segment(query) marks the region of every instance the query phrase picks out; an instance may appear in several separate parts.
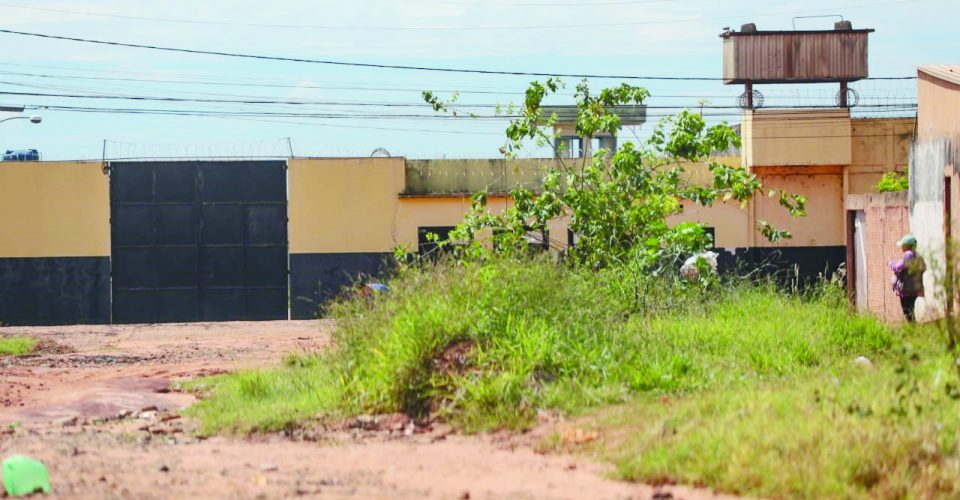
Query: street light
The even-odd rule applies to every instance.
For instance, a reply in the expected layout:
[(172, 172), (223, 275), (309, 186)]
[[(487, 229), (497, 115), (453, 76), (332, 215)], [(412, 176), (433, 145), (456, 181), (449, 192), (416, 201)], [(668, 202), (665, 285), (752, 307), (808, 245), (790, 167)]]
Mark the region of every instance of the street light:
[(0, 124), (1, 123), (8, 121), (20, 119), (28, 119), (31, 123), (38, 124), (42, 122), (42, 117), (38, 115), (33, 115), (31, 116), (20, 116), (12, 117), (0, 120)]

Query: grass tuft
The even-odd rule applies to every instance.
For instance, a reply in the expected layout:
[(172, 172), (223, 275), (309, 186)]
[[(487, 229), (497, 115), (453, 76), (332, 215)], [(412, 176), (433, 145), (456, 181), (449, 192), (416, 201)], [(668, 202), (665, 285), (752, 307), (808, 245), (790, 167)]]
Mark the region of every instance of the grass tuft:
[[(343, 418), (350, 415), (404, 412), (411, 416), (438, 415), (465, 432), (531, 428), (540, 409), (576, 415), (575, 422), (593, 429), (570, 429), (546, 439), (542, 448), (586, 451), (615, 464), (619, 478), (654, 483), (685, 483), (756, 496), (780, 498), (924, 498), (960, 496), (960, 386), (933, 329), (894, 329), (871, 318), (851, 315), (843, 291), (828, 285), (806, 294), (786, 294), (767, 284), (729, 283), (708, 291), (648, 279), (639, 294), (618, 270), (578, 271), (546, 261), (445, 265), (399, 274), (387, 295), (341, 302), (330, 309), (337, 322), (335, 347), (321, 353), (291, 354), (280, 367), (218, 376), (187, 384), (205, 398), (187, 412), (201, 420), (203, 432), (244, 433), (290, 429), (307, 420)], [(868, 356), (875, 368), (853, 366), (857, 356)]]
[(283, 368), (243, 372), (198, 382), (210, 397), (192, 410), (210, 431), (276, 430), (307, 416), (403, 412), (415, 417), (440, 415), (469, 433), (494, 429), (527, 429), (535, 423), (538, 409), (553, 409), (572, 412), (599, 405), (624, 402), (641, 393), (680, 395), (795, 376), (851, 356), (885, 351), (895, 342), (893, 332), (871, 319), (849, 317), (840, 291), (787, 296), (766, 285), (734, 285), (706, 293), (694, 289), (679, 294), (672, 286), (646, 287), (644, 303), (660, 306), (645, 314), (636, 314), (637, 300), (633, 290), (625, 288), (623, 275), (613, 270), (595, 272), (575, 271), (544, 260), (532, 262), (499, 261), (494, 263), (436, 267), (403, 273), (391, 283), (391, 293), (374, 300), (352, 300), (337, 304), (330, 309), (338, 324), (335, 349), (317, 356), (299, 355), (288, 358)]
[(38, 343), (33, 338), (24, 336), (12, 336), (10, 337), (0, 337), (0, 356), (21, 356), (33, 353), (36, 349)]
[[(618, 478), (657, 483), (699, 484), (729, 492), (761, 497), (818, 498), (906, 498), (957, 497), (960, 493), (960, 404), (946, 393), (949, 361), (932, 351), (908, 379), (892, 359), (873, 371), (854, 368), (851, 364), (795, 380), (719, 390), (665, 402), (645, 400), (631, 403), (586, 419), (603, 437), (590, 450), (616, 465)], [(917, 392), (906, 396), (901, 387), (911, 379), (919, 383)]]

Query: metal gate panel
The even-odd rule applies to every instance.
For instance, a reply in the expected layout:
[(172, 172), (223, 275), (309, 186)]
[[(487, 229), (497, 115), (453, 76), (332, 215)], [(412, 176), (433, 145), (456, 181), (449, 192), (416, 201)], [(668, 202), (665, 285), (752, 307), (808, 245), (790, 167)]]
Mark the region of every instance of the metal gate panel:
[(288, 315), (286, 184), (285, 162), (251, 162), (177, 162), (115, 163), (111, 165), (114, 319), (116, 323), (284, 319)]
[(203, 214), (201, 270), (200, 279), (204, 318), (208, 320), (234, 319), (237, 311), (242, 311), (246, 320), (287, 319), (288, 299), (287, 254), (286, 171), (283, 162), (238, 162), (234, 163), (201, 163), (199, 175)]

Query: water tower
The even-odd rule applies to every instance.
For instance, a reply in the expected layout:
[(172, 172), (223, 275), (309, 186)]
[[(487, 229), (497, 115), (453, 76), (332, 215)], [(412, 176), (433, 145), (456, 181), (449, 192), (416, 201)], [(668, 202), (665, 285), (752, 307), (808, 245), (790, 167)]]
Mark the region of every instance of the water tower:
[(842, 20), (834, 24), (833, 30), (758, 31), (754, 23), (743, 24), (740, 31), (727, 30), (720, 35), (723, 40), (723, 78), (725, 84), (744, 84), (745, 91), (740, 98), (740, 108), (755, 109), (763, 106), (763, 95), (752, 88), (754, 84), (825, 83), (835, 82), (841, 84), (836, 99), (837, 105), (844, 108), (855, 106), (859, 98), (854, 90), (848, 88), (848, 83), (868, 78), (868, 35), (873, 29), (853, 29), (850, 21)]

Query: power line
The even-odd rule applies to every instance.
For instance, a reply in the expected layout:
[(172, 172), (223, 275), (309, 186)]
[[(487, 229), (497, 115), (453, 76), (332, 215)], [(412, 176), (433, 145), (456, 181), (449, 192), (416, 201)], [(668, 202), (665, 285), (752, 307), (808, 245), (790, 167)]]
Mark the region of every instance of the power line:
[[(390, 92), (422, 93), (422, 89), (385, 88), (298, 85), (281, 85), (227, 82), (213, 82), (192, 80), (165, 80), (138, 78), (97, 77), (69, 75), (58, 75), (4, 71), (0, 71), (0, 75), (74, 81), (80, 80), (132, 82), (141, 83), (186, 84), (234, 87), (274, 87), (304, 89), (308, 88)], [(659, 102), (663, 99), (714, 99), (733, 100), (738, 98), (736, 94), (721, 95), (717, 94), (664, 94), (653, 93), (648, 100)], [(785, 99), (801, 101), (821, 100), (833, 100), (833, 93), (818, 95), (792, 95), (788, 90), (784, 95), (770, 94), (767, 99)], [(0, 83), (31, 88), (106, 93), (83, 87), (68, 87), (48, 86), (7, 81)], [(489, 91), (461, 91), (450, 89), (441, 89), (437, 92), (465, 94), (500, 95), (523, 95), (523, 92)], [(273, 98), (262, 96), (192, 91), (186, 91), (190, 94), (222, 96), (250, 99), (269, 100)], [(915, 99), (915, 94), (875, 96), (860, 93), (861, 101), (885, 99), (911, 100)], [(460, 108), (476, 106), (473, 104), (465, 104), (457, 103), (452, 107)], [(556, 96), (573, 96), (573, 93), (557, 93)], [(360, 105), (367, 105), (360, 101), (351, 101)], [(345, 101), (342, 105), (348, 105)]]
[[(419, 94), (425, 89), (419, 88), (385, 87), (341, 86), (300, 84), (285, 84), (265, 83), (183, 80), (140, 78), (105, 77), (32, 73), (5, 71), (0, 71), (4, 75), (52, 79), (107, 81), (196, 85), (236, 87), (252, 87), (298, 89), (340, 90), (386, 92), (410, 92)], [(521, 91), (467, 90), (439, 88), (430, 90), (435, 92), (463, 94), (492, 95), (525, 95)], [(691, 94), (679, 95), (653, 94), (650, 98), (736, 98), (737, 94), (723, 95), (709, 95)], [(573, 92), (559, 93), (553, 95), (574, 96)]]
[[(350, 102), (328, 101), (294, 100), (246, 99), (221, 99), (150, 96), (62, 94), (54, 93), (0, 91), (0, 95), (39, 97), (49, 97), (81, 99), (129, 100), (142, 101), (244, 104), (320, 105), (331, 106), (371, 107), (409, 107), (428, 108), (432, 105), (425, 103), (386, 102)], [(641, 105), (647, 109), (680, 109), (689, 108), (712, 109), (741, 109), (735, 105), (699, 105), (695, 103), (690, 105)], [(865, 104), (858, 107), (864, 108), (884, 108), (913, 106), (917, 103), (899, 103), (897, 104)], [(820, 105), (804, 105), (802, 106), (779, 106), (775, 109), (825, 109), (836, 108), (836, 106)], [(485, 109), (498, 108), (497, 104), (454, 104), (450, 107)], [(8, 83), (0, 80), (0, 84)]]
[[(0, 71), (0, 74), (56, 79), (135, 82), (140, 83), (160, 83), (238, 87), (254, 87), (303, 89), (344, 90), (397, 92), (412, 92), (420, 94), (425, 88), (369, 86), (363, 86), (359, 83), (346, 82), (347, 86), (315, 85), (300, 83), (288, 83), (284, 80), (229, 76), (221, 74), (189, 74), (195, 78), (207, 78), (212, 80), (178, 79), (157, 79), (155, 74), (101, 69), (75, 68), (59, 66), (13, 63), (2, 63), (7, 66), (61, 70), (86, 73), (132, 75), (136, 77), (104, 77), (81, 75), (47, 74)], [(660, 92), (671, 92), (650, 88), (651, 98), (737, 98), (739, 94), (738, 89), (724, 87), (732, 93), (724, 95), (706, 93), (719, 91), (717, 88), (705, 89), (685, 89), (691, 94), (669, 94)], [(472, 86), (465, 88), (430, 88), (431, 91), (445, 93), (503, 95), (525, 95), (514, 87)], [(801, 96), (798, 88), (768, 88), (764, 91), (768, 98), (813, 99), (833, 98), (834, 94), (832, 90), (819, 96), (811, 96), (809, 86)], [(556, 92), (556, 96), (574, 96), (574, 92)], [(898, 97), (915, 97), (914, 84), (907, 95)], [(863, 93), (860, 85), (861, 98), (877, 98)], [(873, 84), (872, 89), (879, 90), (877, 86)], [(825, 92), (826, 88), (815, 89)], [(906, 90), (901, 87), (894, 90)]]
[[(402, 120), (413, 119), (426, 119), (465, 122), (476, 119), (487, 121), (501, 121), (516, 118), (516, 116), (455, 116), (436, 114), (358, 114), (330, 113), (308, 113), (261, 111), (231, 111), (184, 109), (118, 108), (52, 105), (25, 105), (30, 109), (45, 109), (57, 111), (92, 113), (152, 115), (229, 117), (260, 117), (338, 119), (398, 119)], [(788, 118), (797, 124), (836, 123), (836, 119), (832, 120), (821, 116), (797, 116), (805, 112), (788, 110), (780, 111), (772, 110), (764, 114), (764, 118)], [(915, 107), (900, 107), (868, 110), (863, 110), (864, 114), (880, 114), (901, 111), (915, 111)], [(716, 113), (701, 113), (704, 118), (741, 117), (741, 113), (732, 113), (727, 110)], [(674, 114), (656, 114), (647, 116), (653, 118), (663, 118)]]
[[(435, 67), (366, 63), (263, 55), (181, 48), (100, 40), (0, 29), (0, 33), (74, 42), (182, 53), (260, 60), (370, 68), (451, 73), (459, 73), (495, 75), (581, 78), (632, 80), (704, 81), (722, 81), (723, 77), (686, 77), (588, 74), (531, 72)], [(897, 80), (916, 79), (915, 75), (907, 77), (875, 77), (869, 79), (878, 80)]]

